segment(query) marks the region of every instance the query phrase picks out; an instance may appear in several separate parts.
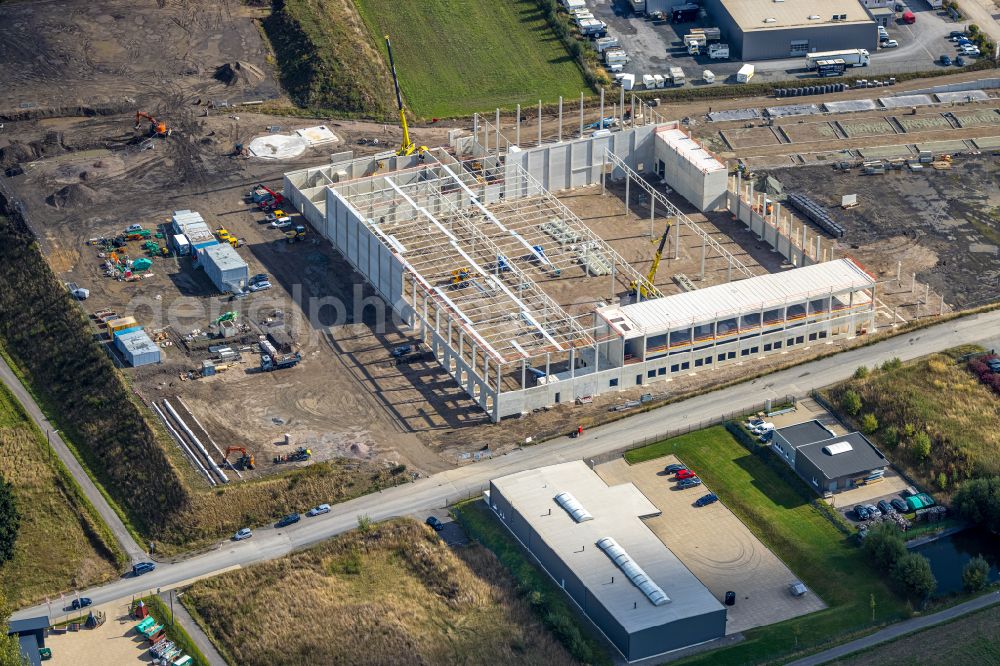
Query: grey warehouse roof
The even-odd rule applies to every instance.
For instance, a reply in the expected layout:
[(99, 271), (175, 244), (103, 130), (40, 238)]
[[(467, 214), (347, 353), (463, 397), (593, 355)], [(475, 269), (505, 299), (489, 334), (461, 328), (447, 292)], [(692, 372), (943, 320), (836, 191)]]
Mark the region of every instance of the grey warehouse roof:
[(226, 271), (234, 269), (247, 268), (247, 264), (233, 248), (228, 243), (211, 246), (203, 249), (202, 252), (206, 259), (210, 260), (223, 271)]
[(159, 347), (152, 340), (145, 331), (139, 330), (131, 333), (119, 336), (117, 339), (123, 347), (133, 354), (156, 351), (154, 352), (159, 352)]
[[(662, 513), (632, 483), (610, 487), (581, 460), (516, 473), (491, 482), (559, 559), (572, 569), (593, 597), (597, 599), (629, 633), (720, 610), (725, 608), (711, 593), (640, 519)], [(622, 568), (597, 544), (610, 536), (644, 577), (638, 580), (646, 589), (637, 587)], [(567, 491), (593, 519), (577, 522), (557, 503), (556, 496)], [(670, 601), (660, 600), (663, 593)]]
[(814, 419), (806, 422), (778, 429), (777, 433), (781, 435), (791, 446), (795, 448), (830, 438), (834, 434), (821, 425), (818, 420)]
[[(884, 467), (888, 464), (884, 457), (864, 435), (857, 431), (843, 436), (838, 436), (797, 447), (797, 455), (803, 455), (811, 462), (830, 480), (861, 473)], [(844, 441), (851, 445), (852, 450), (831, 456), (824, 448)]]
[[(725, 9), (744, 32), (766, 30), (873, 22), (859, 0), (826, 0), (819, 2), (812, 0), (722, 0), (722, 4)], [(845, 19), (835, 21), (831, 19), (835, 15), (846, 15)]]

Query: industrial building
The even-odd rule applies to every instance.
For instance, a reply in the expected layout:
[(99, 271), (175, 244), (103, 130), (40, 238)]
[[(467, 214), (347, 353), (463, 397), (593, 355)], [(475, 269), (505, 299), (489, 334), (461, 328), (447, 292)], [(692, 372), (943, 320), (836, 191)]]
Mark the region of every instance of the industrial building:
[(555, 581), (629, 662), (640, 660), (725, 636), (726, 608), (641, 520), (661, 513), (632, 483), (610, 487), (581, 460), (522, 472), (492, 480), (484, 498), (495, 514)]
[(805, 56), (809, 53), (850, 49), (865, 49), (874, 54), (878, 44), (876, 24), (859, 0), (831, 0), (821, 3), (807, 0), (706, 0), (704, 6), (719, 28), (733, 55), (747, 61)]
[[(495, 155), (484, 147), (492, 132), (456, 140), (451, 152), (436, 148), (420, 156), (363, 158), (285, 174), (284, 194), (418, 334), (440, 364), (493, 420), (687, 374), (869, 332), (874, 326), (874, 279), (853, 261), (847, 259), (802, 267), (776, 275), (755, 275), (638, 173), (647, 171), (705, 211), (725, 205), (728, 190), (725, 167), (674, 123), (661, 123)], [(722, 258), (727, 283), (665, 297), (551, 192), (617, 181), (646, 193), (651, 222), (659, 212), (701, 244), (701, 260)], [(558, 285), (569, 281), (596, 306), (590, 313), (570, 316)]]
[(18, 620), (8, 621), (7, 636), (17, 636), (21, 654), (30, 666), (41, 666), (42, 660), (40, 650), (45, 648), (45, 638), (51, 623), (48, 616), (39, 616)]
[(161, 350), (142, 328), (134, 328), (114, 333), (114, 345), (122, 354), (128, 364), (133, 367), (137, 367), (160, 362), (161, 358)]
[(853, 488), (882, 478), (888, 463), (883, 455), (862, 433), (854, 432), (840, 436), (827, 429), (819, 421), (814, 420), (775, 430), (771, 445), (774, 452), (794, 469), (813, 490), (822, 495)]
[(215, 286), (223, 293), (242, 293), (249, 280), (249, 267), (232, 246), (227, 243), (223, 244), (216, 243), (201, 247), (196, 250), (196, 258), (198, 265), (202, 267)]

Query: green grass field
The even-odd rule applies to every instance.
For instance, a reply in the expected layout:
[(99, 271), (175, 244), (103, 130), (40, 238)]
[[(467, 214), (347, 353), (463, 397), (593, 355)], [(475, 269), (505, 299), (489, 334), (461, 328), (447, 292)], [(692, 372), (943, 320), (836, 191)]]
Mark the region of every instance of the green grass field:
[(772, 662), (781, 656), (837, 640), (847, 634), (861, 631), (872, 624), (871, 596), (874, 595), (876, 624), (898, 619), (903, 613), (904, 606), (862, 555), (831, 522), (809, 503), (813, 496), (805, 485), (787, 477), (739, 444), (722, 426), (695, 432), (631, 451), (624, 456), (632, 464), (672, 453), (695, 469), (708, 487), (798, 576), (829, 605), (827, 610), (747, 632), (745, 641), (735, 646), (694, 657), (679, 663), (717, 666)]
[(408, 3), (404, 12), (396, 0), (354, 0), (362, 17), (386, 55), (382, 35), (391, 35), (398, 76), (407, 104), (419, 118), (448, 117), (536, 103), (538, 99), (548, 102), (557, 102), (559, 95), (575, 100), (582, 91), (588, 91), (582, 72), (550, 29), (535, 2), (531, 0), (426, 0)]
[(46, 596), (58, 598), (59, 592), (68, 592), (113, 579), (118, 575), (115, 557), (116, 545), (94, 509), (86, 500), (68, 472), (57, 459), (50, 460), (44, 436), (29, 420), (6, 386), (0, 385), (0, 474), (14, 485), (22, 521), (13, 559), (0, 567), (0, 585), (11, 604), (20, 605), (41, 601)]

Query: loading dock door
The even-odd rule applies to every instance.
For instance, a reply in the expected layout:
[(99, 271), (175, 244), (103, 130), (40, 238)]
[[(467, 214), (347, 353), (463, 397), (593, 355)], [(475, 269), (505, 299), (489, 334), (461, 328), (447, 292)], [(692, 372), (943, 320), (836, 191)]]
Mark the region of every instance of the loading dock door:
[(808, 40), (794, 40), (790, 42), (790, 56), (804, 56), (809, 53), (809, 44)]

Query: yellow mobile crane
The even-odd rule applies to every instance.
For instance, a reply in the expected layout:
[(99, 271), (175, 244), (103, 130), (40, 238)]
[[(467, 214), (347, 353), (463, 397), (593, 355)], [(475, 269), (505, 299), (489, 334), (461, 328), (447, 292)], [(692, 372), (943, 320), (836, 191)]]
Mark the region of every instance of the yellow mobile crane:
[(654, 256), (654, 259), (645, 281), (641, 286), (636, 281), (632, 281), (630, 285), (630, 291), (634, 292), (638, 289), (643, 298), (649, 298), (654, 295), (649, 286), (654, 286), (654, 280), (657, 273), (658, 269), (672, 224), (668, 221), (666, 228), (660, 239), (658, 248)]
[(403, 134), (402, 144), (396, 154), (400, 156), (409, 156), (415, 153), (423, 153), (429, 149), (425, 146), (417, 146), (410, 138), (399, 86), (389, 36), (385, 35), (385, 40), (388, 52), (393, 79)]

